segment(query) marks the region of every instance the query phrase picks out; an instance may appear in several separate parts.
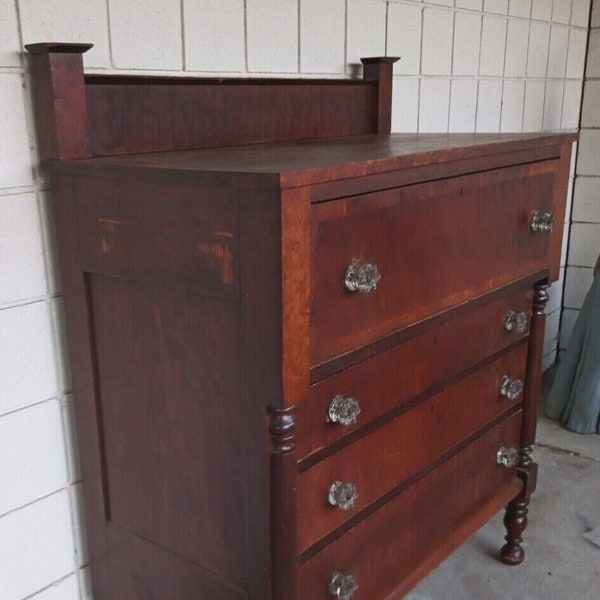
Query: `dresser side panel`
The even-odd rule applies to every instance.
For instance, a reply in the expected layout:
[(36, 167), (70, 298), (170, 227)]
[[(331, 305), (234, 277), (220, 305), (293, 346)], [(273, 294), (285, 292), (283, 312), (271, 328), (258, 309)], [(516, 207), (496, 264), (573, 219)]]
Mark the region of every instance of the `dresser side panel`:
[(243, 391), (243, 350), (239, 276), (240, 219), (236, 193), (186, 188), (184, 181), (162, 188), (147, 181), (122, 186), (105, 179), (56, 177), (54, 182), (57, 232), (65, 295), (68, 340), (72, 366), (94, 593), (104, 600), (135, 596), (150, 588), (156, 599), (196, 599), (198, 589), (210, 590), (211, 600), (267, 599), (268, 554), (266, 534), (253, 535), (268, 529), (268, 466), (264, 403)]

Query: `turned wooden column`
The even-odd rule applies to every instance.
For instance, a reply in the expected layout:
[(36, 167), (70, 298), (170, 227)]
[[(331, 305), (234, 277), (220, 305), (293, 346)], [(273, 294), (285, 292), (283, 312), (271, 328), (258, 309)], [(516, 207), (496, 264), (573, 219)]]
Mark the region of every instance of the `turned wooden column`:
[(530, 345), (527, 362), (527, 372), (523, 411), (523, 424), (520, 443), (519, 460), (517, 474), (523, 483), (523, 488), (520, 494), (507, 505), (504, 521), (507, 532), (505, 539), (507, 543), (501, 548), (501, 558), (504, 563), (511, 565), (518, 565), (524, 560), (524, 551), (521, 545), (522, 541), (522, 535), (527, 525), (528, 508), (531, 495), (535, 490), (537, 482), (538, 465), (531, 458), (535, 439), (541, 384), (541, 361), (543, 349), (546, 316), (544, 311), (549, 297), (547, 291), (549, 285), (543, 282), (535, 285), (530, 331)]
[(271, 442), (270, 476), (271, 480), (271, 583), (272, 600), (297, 600), (297, 584), (298, 570), (296, 502), (297, 477), (295, 428), (296, 424), (296, 406), (286, 408), (269, 408), (270, 418), (269, 431)]

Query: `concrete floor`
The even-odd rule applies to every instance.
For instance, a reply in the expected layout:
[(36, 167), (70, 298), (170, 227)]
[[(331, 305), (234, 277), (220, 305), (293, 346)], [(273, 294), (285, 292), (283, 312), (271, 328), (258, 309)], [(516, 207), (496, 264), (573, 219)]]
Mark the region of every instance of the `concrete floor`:
[(502, 522), (503, 512), (493, 519), (408, 595), (405, 600), (600, 600), (600, 435), (594, 434), (585, 435), (568, 432), (559, 424), (540, 416), (534, 457), (540, 466), (538, 488), (531, 500), (528, 526), (524, 534), (525, 561), (517, 567), (509, 567), (499, 562), (498, 555), (505, 533)]

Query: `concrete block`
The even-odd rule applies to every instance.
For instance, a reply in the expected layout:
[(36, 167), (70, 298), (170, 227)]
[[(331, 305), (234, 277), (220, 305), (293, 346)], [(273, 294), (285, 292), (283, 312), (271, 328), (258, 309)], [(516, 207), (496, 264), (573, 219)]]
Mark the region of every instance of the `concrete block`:
[(336, 73), (343, 74), (345, 70), (345, 4), (343, 0), (334, 0), (324, 3), (320, 0), (301, 0), (300, 7), (300, 71), (310, 73)]
[(587, 80), (584, 85), (583, 94), (583, 100), (581, 120), (581, 126), (585, 128), (600, 128), (600, 112), (598, 109), (600, 106), (600, 80)]
[(589, 44), (587, 54), (587, 61), (585, 73), (587, 79), (600, 77), (600, 29), (590, 30), (589, 37)]
[(529, 22), (521, 19), (509, 19), (507, 29), (506, 54), (505, 58), (504, 71), (505, 77), (523, 78), (526, 73), (528, 48), (529, 28)]
[(529, 19), (531, 14), (531, 0), (513, 0), (509, 2), (509, 9), (508, 14), (511, 16), (521, 17)]
[(589, 15), (591, 0), (573, 0), (572, 3), (571, 20), (571, 24), (575, 26), (582, 27), (587, 27), (589, 20)]
[(482, 11), (483, 0), (456, 0), (455, 4), (456, 8), (461, 8), (478, 11)]
[(551, 284), (548, 290), (549, 298), (546, 308), (546, 313), (549, 314), (561, 310), (564, 285), (564, 280), (565, 268), (561, 267), (559, 271), (559, 279)]
[(564, 84), (562, 80), (548, 80), (546, 83), (546, 89), (544, 103), (544, 108), (543, 127), (544, 131), (551, 131), (560, 129), (561, 125), (562, 110), (562, 106), (564, 91)]
[(79, 580), (77, 574), (73, 574), (59, 581), (54, 583), (41, 592), (27, 599), (29, 600), (88, 600), (88, 598), (80, 595)]
[(590, 288), (593, 280), (593, 268), (584, 268), (572, 266), (568, 266), (566, 276), (566, 280), (564, 296), (564, 305), (566, 308), (577, 309), (581, 308), (586, 295)]
[(447, 10), (434, 8), (425, 8), (423, 18), (423, 32), (422, 53), (421, 70), (424, 75), (446, 75), (451, 73), (452, 61), (453, 26), (453, 12)]
[(450, 79), (421, 79), (420, 91), (419, 132), (447, 132), (448, 128), (450, 93)]
[(592, 268), (595, 264), (600, 251), (600, 224), (596, 223), (580, 223), (574, 222), (571, 226), (568, 261), (569, 265)]
[(577, 174), (582, 175), (597, 176), (600, 172), (600, 130), (590, 129), (584, 129), (580, 131), (579, 145), (579, 149), (577, 165)]
[(455, 18), (453, 57), (453, 62), (452, 71), (453, 75), (461, 75), (474, 76), (478, 75), (482, 18), (480, 14), (468, 12), (457, 12)]
[(0, 306), (18, 301), (41, 296), (46, 293), (46, 279), (43, 248), (38, 210), (35, 194), (29, 193), (4, 196), (0, 196)]
[(552, 21), (556, 23), (560, 23), (569, 24), (570, 22), (571, 16), (572, 0), (554, 0), (552, 15)]
[(15, 2), (6, 0), (0, 3), (0, 67), (17, 67), (21, 66), (21, 57), (22, 49), (19, 37), (19, 29), (17, 23), (17, 15)]
[(506, 15), (508, 11), (508, 0), (484, 0), (484, 12), (489, 13), (493, 13)]
[(500, 123), (502, 100), (502, 82), (499, 80), (480, 80), (479, 84), (476, 129), (479, 132), (499, 132), (500, 128)]
[(453, 5), (453, 0), (427, 0), (429, 4), (452, 7)]
[(407, 132), (412, 133), (418, 131), (419, 99), (419, 80), (415, 78), (395, 78), (393, 83), (392, 114), (392, 132)]
[(386, 4), (382, 2), (374, 2), (370, 0), (348, 0), (347, 11), (347, 52), (346, 61), (350, 64), (360, 64), (360, 58), (364, 57), (385, 55), (386, 15)]
[(546, 23), (532, 21), (530, 27), (530, 33), (528, 53), (527, 72), (527, 77), (545, 77), (547, 70), (550, 30), (550, 25)]
[(3, 596), (8, 599), (20, 599), (28, 597), (48, 586), (49, 582), (58, 581), (73, 572), (75, 568), (73, 539), (71, 533), (71, 517), (68, 494), (64, 490), (18, 510), (7, 514), (0, 518), (0, 540), (10, 540), (9, 544), (0, 544), (0, 581), (2, 581)]
[(560, 323), (561, 311), (559, 310), (551, 312), (547, 312), (543, 349), (543, 356), (549, 354), (553, 351), (556, 351), (558, 347), (558, 342), (560, 330)]
[(568, 51), (567, 56), (566, 77), (572, 79), (582, 79), (584, 73), (586, 57), (587, 31), (583, 30), (571, 28), (570, 30)]
[(0, 188), (28, 186), (33, 184), (33, 164), (32, 155), (29, 145), (29, 137), (25, 109), (25, 98), (23, 90), (24, 80), (21, 74), (0, 73), (0, 105), (2, 109), (0, 113), (0, 158)]
[[(561, 249), (560, 266), (562, 267), (566, 266), (567, 262), (567, 258), (569, 246), (569, 241), (570, 223), (566, 223), (564, 229), (563, 238), (561, 242)], [(568, 219), (568, 212), (567, 217)]]
[(550, 21), (552, 18), (552, 14), (553, 0), (533, 0), (532, 3), (531, 19), (546, 21)]
[(528, 132), (536, 132), (542, 130), (543, 122), (544, 98), (545, 92), (545, 82), (536, 80), (528, 80), (525, 86), (525, 100), (523, 116), (523, 131)]
[(65, 454), (63, 450), (63, 432), (59, 400), (54, 399), (0, 417), (0, 481), (11, 483), (0, 487), (0, 514), (6, 513), (59, 490), (67, 484), (67, 467)]
[[(393, 56), (400, 56), (401, 60), (394, 65), (394, 73), (398, 75), (418, 75), (420, 71), (422, 18), (423, 10), (420, 5), (392, 4), (388, 7), (387, 54)], [(317, 0), (318, 6), (323, 3)]]
[(557, 353), (556, 349), (552, 349), (548, 354), (544, 354), (542, 361), (542, 371), (544, 372), (550, 368), (554, 365), (557, 359)]
[(82, 484), (78, 483), (69, 488), (71, 500), (71, 505), (74, 516), (73, 531), (75, 547), (75, 559), (76, 565), (80, 568), (86, 566), (89, 562), (88, 546), (86, 532), (83, 520), (84, 510)]
[(503, 132), (518, 132), (522, 130), (524, 101), (525, 91), (525, 82), (521, 80), (505, 80), (503, 85), (502, 108), (500, 130)]
[(574, 221), (593, 223), (600, 223), (600, 177), (578, 177), (575, 182), (575, 186), (573, 206), (572, 217)]
[(74, 401), (71, 393), (62, 397), (60, 401), (65, 443), (65, 449), (68, 471), (68, 479), (69, 483), (73, 484), (81, 480), (81, 474), (79, 452), (77, 440)]
[(119, 68), (161, 70), (181, 70), (183, 65), (182, 56), (183, 52), (182, 43), (181, 0), (154, 0), (150, 2), (143, 0), (109, 0), (110, 16), (110, 35), (113, 61), (115, 66)]
[(592, 2), (592, 13), (590, 23), (591, 28), (600, 28), (600, 4), (597, 2)]
[[(107, 1), (103, 0), (63, 0), (50, 3), (46, 0), (19, 0), (20, 23), (22, 28), (23, 44), (51, 41), (79, 43), (91, 43), (95, 46), (84, 55), (85, 66), (99, 68), (111, 68), (109, 44)], [(138, 19), (132, 20), (121, 15), (124, 25), (133, 33), (142, 27), (131, 27)], [(118, 4), (128, 3), (127, 0), (111, 0), (109, 9), (118, 11)], [(132, 39), (130, 45), (132, 51), (136, 48)]]
[(183, 0), (183, 20), (185, 51), (185, 69), (199, 71), (234, 72), (242, 72), (246, 70), (245, 42), (245, 16), (243, 0)]
[(579, 123), (581, 100), (583, 85), (582, 81), (572, 80), (565, 80), (561, 125), (561, 128), (568, 129), (577, 128)]
[(487, 15), (483, 17), (481, 46), (480, 55), (480, 75), (485, 76), (502, 76), (504, 69), (504, 61), (507, 27), (507, 19), (502, 17), (490, 16)]
[(37, 302), (29, 304), (0, 310), (0, 415), (41, 401), (57, 395), (57, 381), (55, 363), (55, 349), (49, 311), (45, 302)]
[(564, 78), (565, 74), (567, 56), (569, 33), (569, 28), (561, 25), (552, 25), (551, 30), (549, 48), (548, 65), (547, 76), (550, 78)]
[(473, 79), (456, 79), (451, 82), (449, 129), (450, 132), (474, 132), (476, 123), (477, 101), (478, 89), (477, 80)]

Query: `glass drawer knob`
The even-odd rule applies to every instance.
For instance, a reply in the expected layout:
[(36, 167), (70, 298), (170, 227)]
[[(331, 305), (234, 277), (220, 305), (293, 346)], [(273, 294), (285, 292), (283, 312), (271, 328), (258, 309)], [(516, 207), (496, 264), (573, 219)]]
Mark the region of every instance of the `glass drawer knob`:
[(531, 214), (530, 219), (530, 230), (533, 232), (549, 233), (553, 231), (554, 223), (555, 223), (554, 216), (552, 212), (547, 212), (538, 210), (534, 210)]
[(524, 385), (523, 381), (519, 379), (513, 379), (506, 375), (501, 380), (499, 392), (501, 396), (507, 397), (510, 400), (515, 400), (519, 398), (523, 393)]
[(529, 320), (527, 313), (522, 311), (518, 312), (511, 310), (507, 312), (504, 323), (506, 331), (510, 332), (515, 331), (519, 334), (523, 334), (528, 330)]
[(337, 507), (343, 511), (348, 511), (353, 507), (358, 495), (357, 489), (355, 485), (351, 483), (344, 483), (340, 481), (336, 481), (331, 486), (328, 492), (328, 499), (330, 506)]
[(354, 261), (347, 267), (344, 281), (346, 289), (352, 292), (357, 292), (365, 294), (373, 292), (377, 289), (377, 285), (381, 278), (381, 275), (376, 264), (369, 261)]
[(519, 453), (517, 449), (513, 447), (508, 447), (501, 446), (497, 452), (497, 463), (507, 468), (512, 468), (516, 466), (518, 461)]
[(337, 395), (331, 400), (328, 411), (328, 420), (334, 423), (338, 423), (343, 426), (351, 426), (357, 422), (357, 418), (361, 411), (358, 401), (355, 398), (348, 396)]
[(331, 576), (329, 583), (328, 591), (331, 596), (340, 600), (351, 600), (358, 588), (355, 578), (351, 575), (345, 575), (340, 572), (334, 572)]

